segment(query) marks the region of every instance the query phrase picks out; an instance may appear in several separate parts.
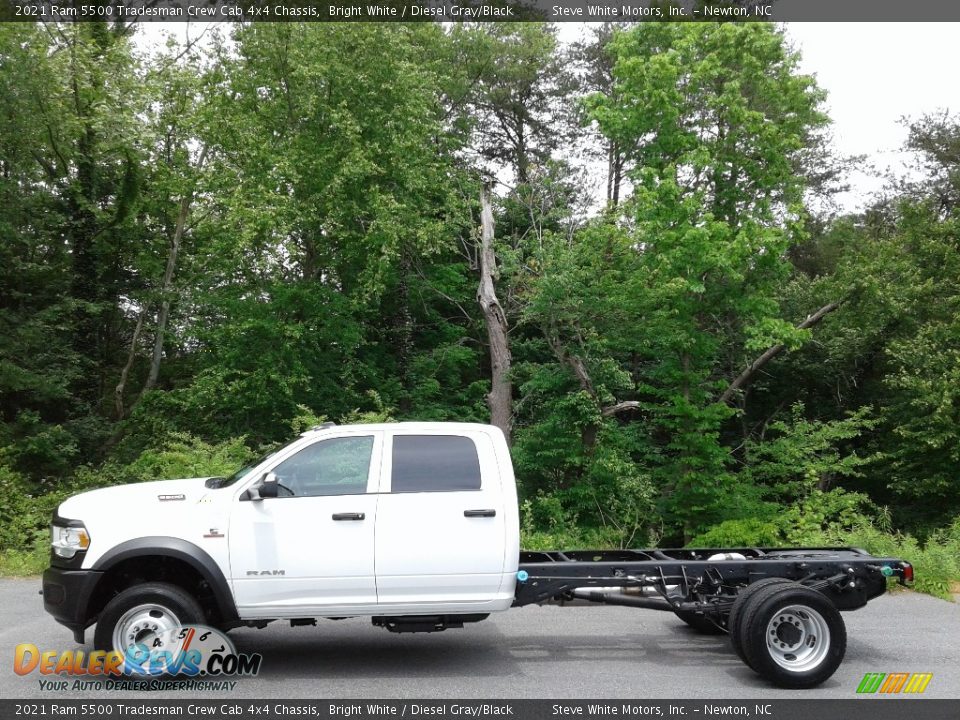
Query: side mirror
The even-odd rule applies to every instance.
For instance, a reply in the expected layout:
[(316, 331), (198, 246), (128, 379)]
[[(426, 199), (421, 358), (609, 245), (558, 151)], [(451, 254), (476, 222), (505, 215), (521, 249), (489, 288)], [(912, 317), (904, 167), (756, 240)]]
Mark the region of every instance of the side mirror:
[(260, 499), (267, 498), (274, 498), (278, 497), (278, 479), (275, 473), (269, 471), (264, 477), (262, 482), (257, 489), (258, 493)]

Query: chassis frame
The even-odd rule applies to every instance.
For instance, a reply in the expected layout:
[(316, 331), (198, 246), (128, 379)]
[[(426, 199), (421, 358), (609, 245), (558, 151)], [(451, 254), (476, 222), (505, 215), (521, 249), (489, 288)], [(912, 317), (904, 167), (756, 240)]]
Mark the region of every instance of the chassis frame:
[(749, 585), (765, 578), (784, 578), (821, 592), (840, 610), (857, 610), (885, 592), (888, 578), (894, 578), (904, 585), (913, 584), (913, 569), (910, 563), (892, 557), (874, 557), (862, 549), (849, 547), (777, 548), (744, 548), (539, 551), (521, 551), (514, 606), (571, 602), (577, 600), (669, 611), (702, 617), (724, 631), (732, 607), (739, 593)]

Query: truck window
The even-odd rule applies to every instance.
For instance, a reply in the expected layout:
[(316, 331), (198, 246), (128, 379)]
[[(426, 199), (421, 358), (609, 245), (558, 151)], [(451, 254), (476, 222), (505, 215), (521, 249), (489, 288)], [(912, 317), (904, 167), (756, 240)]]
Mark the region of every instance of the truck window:
[(374, 436), (359, 436), (323, 440), (312, 444), (281, 463), (273, 469), (280, 485), (280, 497), (346, 495), (366, 493)]
[(231, 486), (241, 480), (245, 479), (250, 472), (257, 466), (265, 462), (278, 452), (278, 450), (272, 450), (254, 461), (246, 464), (228, 477), (212, 477), (206, 480), (205, 487), (209, 489), (219, 489)]
[(425, 492), (478, 490), (482, 487), (478, 455), (475, 443), (470, 438), (459, 436), (435, 435), (396, 435), (393, 439), (391, 492)]

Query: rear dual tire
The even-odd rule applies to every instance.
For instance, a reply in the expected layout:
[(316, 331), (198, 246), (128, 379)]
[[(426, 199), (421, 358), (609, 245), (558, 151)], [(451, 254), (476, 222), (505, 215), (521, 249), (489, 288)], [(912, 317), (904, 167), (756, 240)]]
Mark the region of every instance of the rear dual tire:
[(732, 644), (740, 657), (756, 672), (780, 687), (797, 689), (815, 687), (831, 677), (842, 662), (846, 647), (845, 625), (839, 612), (830, 600), (821, 593), (791, 581), (770, 579), (750, 586), (735, 603), (729, 623)]
[(740, 640), (740, 629), (743, 616), (743, 610), (756, 594), (764, 589), (776, 586), (793, 585), (793, 581), (783, 578), (764, 578), (750, 585), (740, 592), (735, 600), (730, 613), (727, 624), (732, 646), (739, 658), (745, 663), (749, 664)]

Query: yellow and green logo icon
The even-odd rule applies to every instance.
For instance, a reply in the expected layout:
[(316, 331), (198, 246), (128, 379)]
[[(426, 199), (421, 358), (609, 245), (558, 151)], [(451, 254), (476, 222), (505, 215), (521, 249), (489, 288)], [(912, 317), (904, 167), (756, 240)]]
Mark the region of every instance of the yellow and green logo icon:
[(933, 677), (933, 673), (915, 673), (900, 672), (896, 673), (866, 673), (855, 691), (862, 694), (897, 694), (902, 693), (919, 694), (924, 692)]

